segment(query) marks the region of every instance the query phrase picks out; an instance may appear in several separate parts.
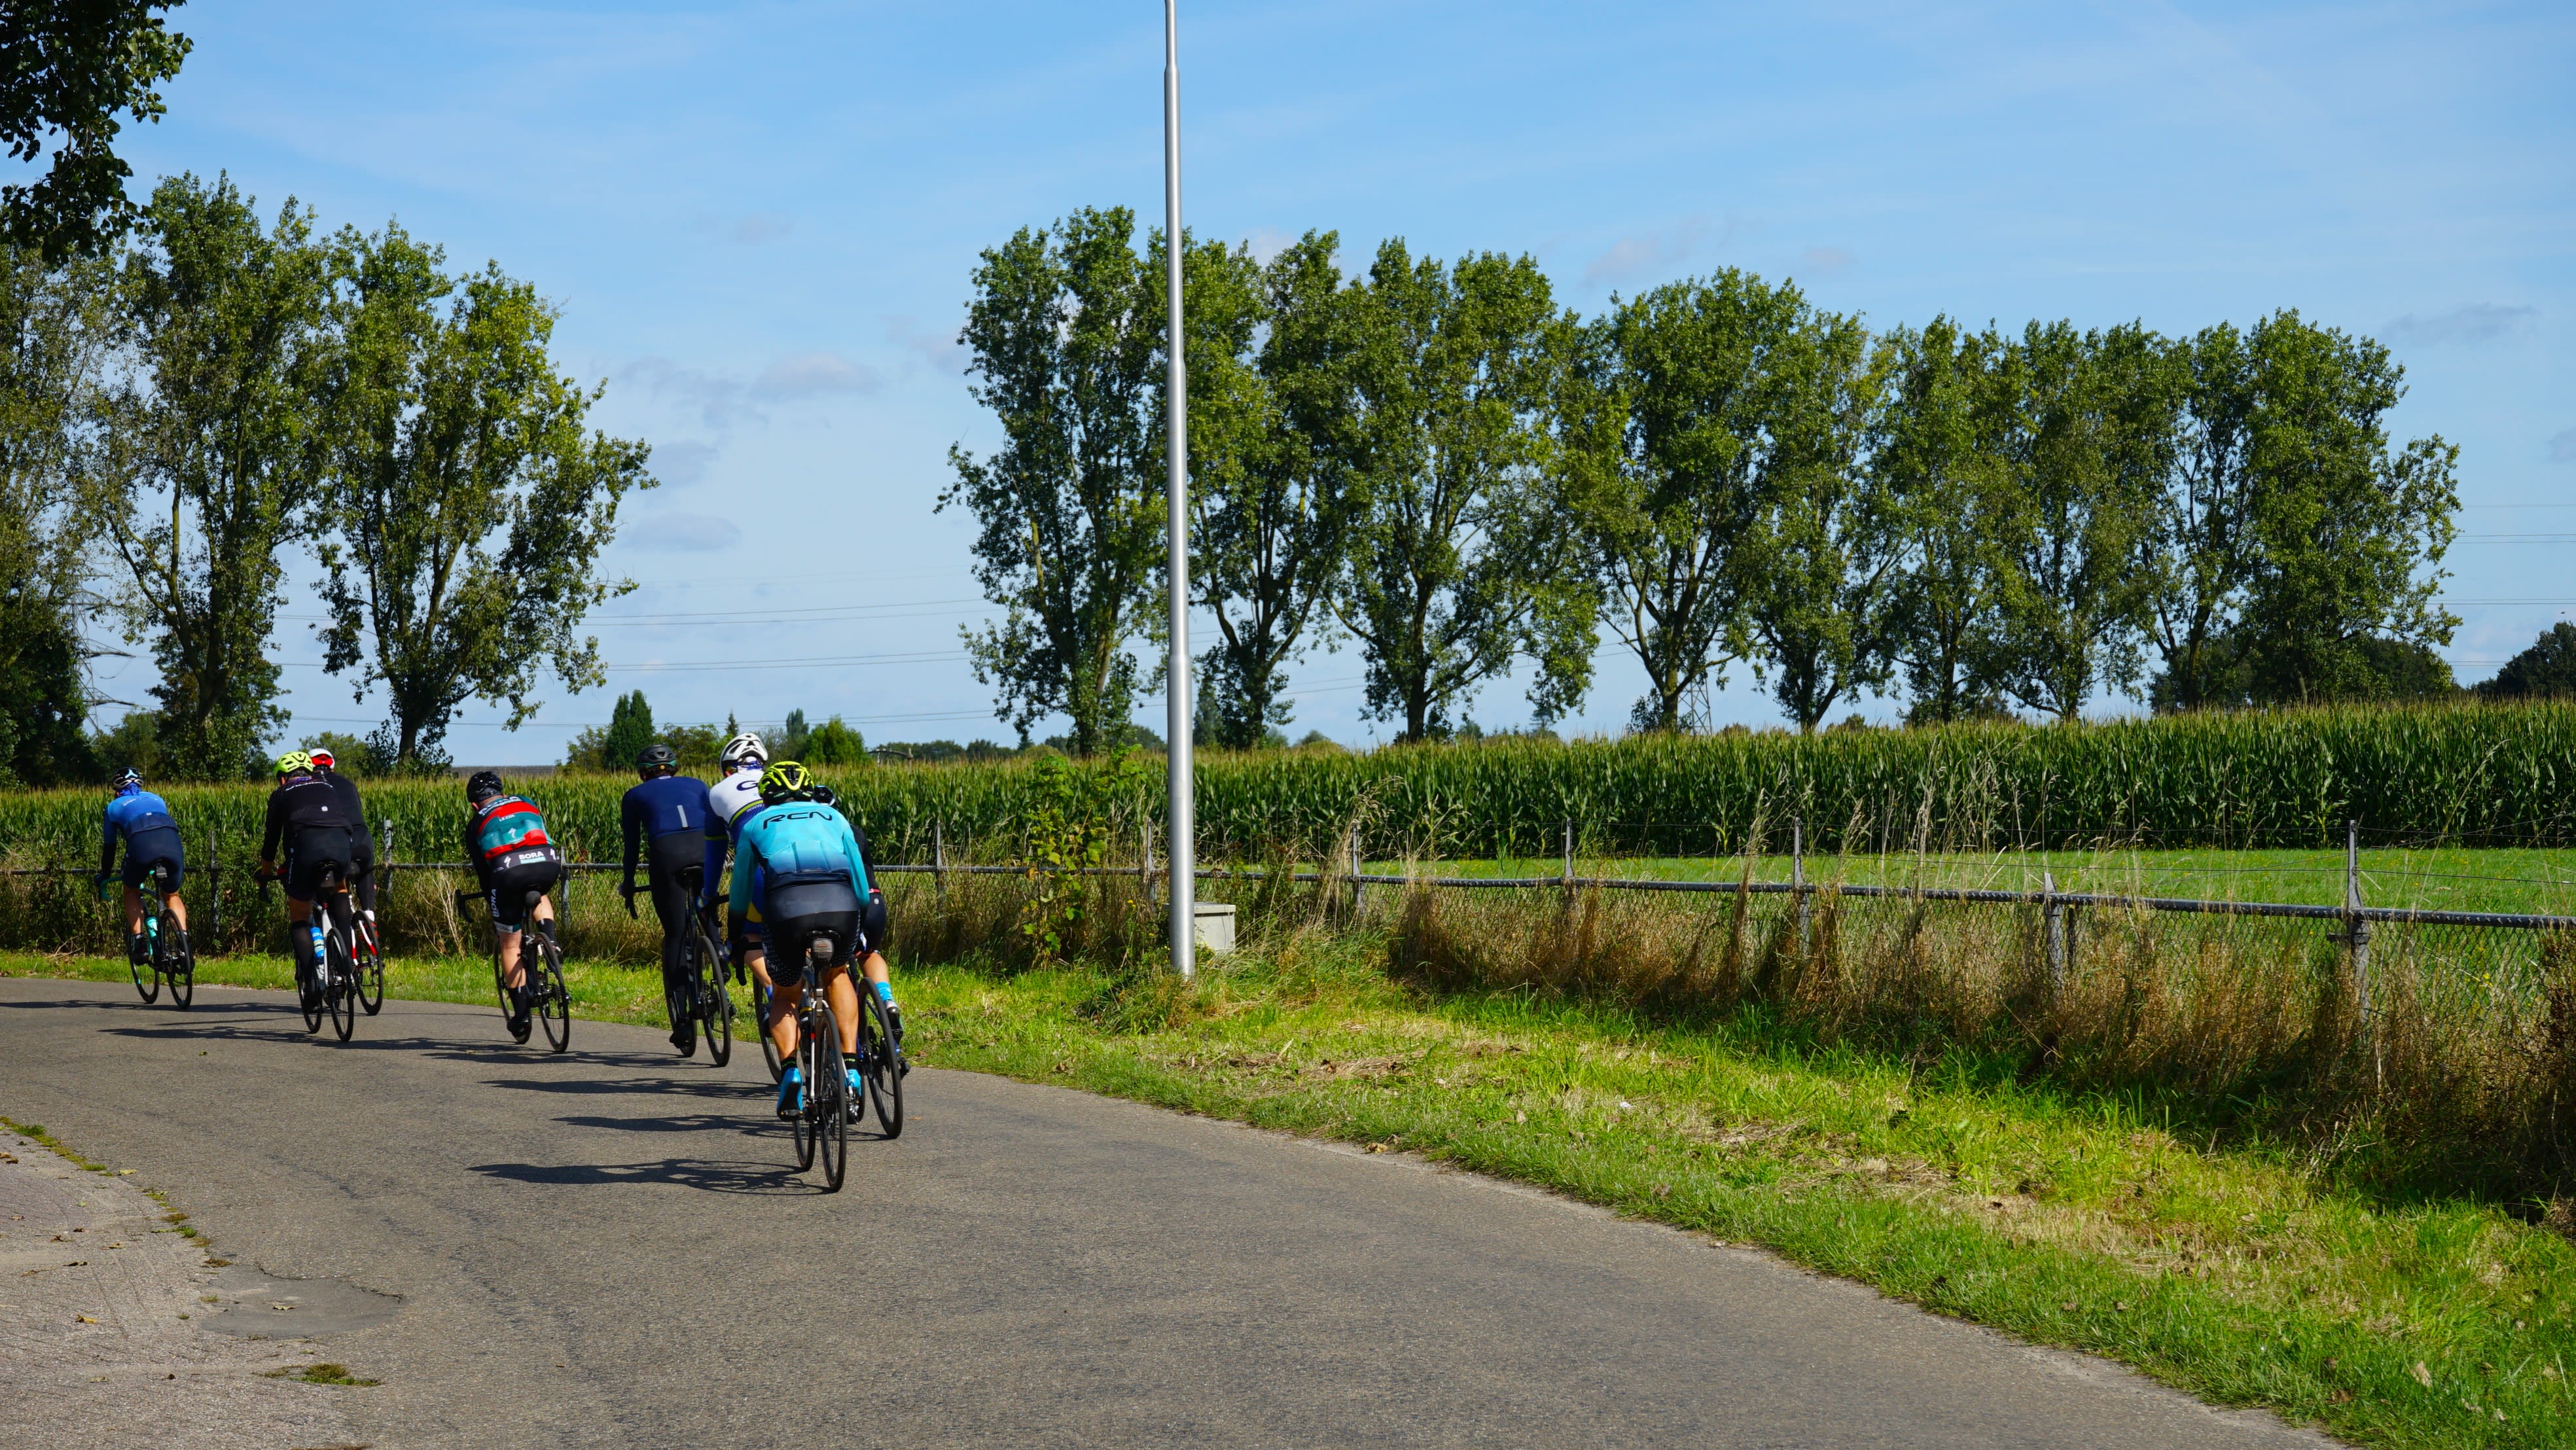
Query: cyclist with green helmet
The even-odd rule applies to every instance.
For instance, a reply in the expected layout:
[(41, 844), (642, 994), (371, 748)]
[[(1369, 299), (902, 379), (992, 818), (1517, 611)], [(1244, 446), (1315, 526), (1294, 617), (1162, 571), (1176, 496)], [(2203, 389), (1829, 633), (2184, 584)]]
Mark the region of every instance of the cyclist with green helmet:
[[(887, 930), (883, 900), (872, 887), (864, 848), (851, 824), (799, 762), (781, 761), (768, 764), (760, 780), (763, 808), (744, 819), (736, 849), (729, 893), (762, 935), (755, 954), (771, 944), (793, 952), (818, 939), (830, 943), (822, 981), (837, 1024), (853, 1094), (862, 1091), (856, 1068), (859, 1006), (848, 966), (858, 960), (875, 996), (894, 1012), (889, 975), (882, 951)], [(797, 993), (782, 981), (772, 995), (770, 1032), (783, 1064), (777, 1113), (791, 1117), (801, 1108), (803, 1083), (795, 1062)]]

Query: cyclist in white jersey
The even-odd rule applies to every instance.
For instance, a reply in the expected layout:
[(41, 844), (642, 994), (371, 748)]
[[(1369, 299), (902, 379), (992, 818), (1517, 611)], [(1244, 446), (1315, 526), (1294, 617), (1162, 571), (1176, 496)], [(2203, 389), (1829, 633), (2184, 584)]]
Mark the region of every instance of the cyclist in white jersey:
[[(709, 786), (703, 892), (709, 903), (725, 881), (728, 847), (738, 842), (743, 824), (763, 806), (758, 783), (766, 764), (766, 747), (758, 735), (744, 731), (726, 742), (719, 756), (720, 778)], [(743, 916), (747, 903), (730, 902), (727, 913), (727, 936), (734, 961), (746, 963), (763, 988), (769, 985), (765, 962), (750, 952), (753, 928)]]

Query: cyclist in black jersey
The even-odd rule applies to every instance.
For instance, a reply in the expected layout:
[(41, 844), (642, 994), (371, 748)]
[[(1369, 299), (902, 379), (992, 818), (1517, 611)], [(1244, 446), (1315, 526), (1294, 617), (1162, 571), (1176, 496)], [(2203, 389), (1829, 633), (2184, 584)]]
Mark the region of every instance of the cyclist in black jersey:
[(685, 947), (694, 929), (695, 890), (686, 876), (703, 868), (705, 834), (709, 825), (708, 788), (704, 782), (678, 774), (677, 756), (668, 744), (656, 743), (642, 752), (636, 763), (641, 782), (627, 791), (622, 799), (623, 878), (620, 890), (632, 912), (639, 847), (644, 847), (651, 900), (663, 930), (662, 968), (673, 1047), (685, 1056), (694, 1052), (696, 1023), (690, 1009), (693, 987), (685, 972)]
[[(307, 752), (299, 751), (280, 757), (275, 766), (278, 783), (268, 801), (258, 873), (283, 882), (289, 923), (298, 926), (308, 923), (323, 876), (333, 867), (344, 884), (351, 878), (356, 854), (352, 816), (338, 792), (315, 770)], [(320, 966), (313, 960), (309, 931), (290, 931), (300, 978), (309, 978)], [(284, 868), (276, 865), (281, 844), (285, 849)]]

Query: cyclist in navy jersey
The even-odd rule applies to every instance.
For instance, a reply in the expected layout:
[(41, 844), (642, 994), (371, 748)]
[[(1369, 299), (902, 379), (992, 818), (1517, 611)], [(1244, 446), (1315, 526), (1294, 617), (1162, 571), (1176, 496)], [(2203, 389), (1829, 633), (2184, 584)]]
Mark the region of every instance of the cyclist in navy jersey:
[(158, 864), (170, 866), (174, 893), (167, 899), (183, 930), (187, 927), (185, 905), (174, 892), (185, 871), (182, 838), (163, 798), (144, 789), (140, 773), (128, 767), (116, 780), (116, 794), (103, 810), (101, 860), (96, 880), (102, 894), (114, 868), (117, 846), (123, 843), (126, 854), (122, 879), (130, 961), (143, 963), (146, 951), (140, 888)]
[(690, 988), (683, 965), (683, 949), (691, 934), (695, 894), (683, 877), (685, 868), (703, 866), (705, 834), (710, 821), (706, 783), (678, 774), (677, 758), (670, 745), (657, 743), (643, 751), (636, 762), (641, 782), (624, 793), (621, 812), (624, 848), (622, 893), (631, 913), (639, 846), (645, 850), (649, 892), (663, 931), (662, 966), (673, 1047), (685, 1056), (695, 1051), (695, 1020), (690, 1011)]

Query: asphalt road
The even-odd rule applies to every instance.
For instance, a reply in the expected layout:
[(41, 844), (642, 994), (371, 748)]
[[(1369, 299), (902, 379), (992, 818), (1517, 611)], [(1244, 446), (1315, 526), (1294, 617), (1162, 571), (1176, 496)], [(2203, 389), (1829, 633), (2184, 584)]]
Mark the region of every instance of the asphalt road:
[(566, 1058), (508, 1046), (493, 1010), (392, 1002), (347, 1045), (308, 1038), (284, 995), (201, 988), (194, 1012), (144, 1007), (121, 985), (0, 981), (0, 1108), (168, 1193), (223, 1254), (282, 1283), (329, 1279), (401, 1298), (389, 1320), (321, 1335), (326, 1356), (383, 1385), (337, 1391), (356, 1439), (380, 1446), (1522, 1445), (2258, 1447), (2327, 1443), (2261, 1416), (2217, 1412), (2094, 1360), (2032, 1349), (1746, 1252), (1389, 1155), (1375, 1158), (1063, 1090), (925, 1068), (910, 1079), (914, 1118), (899, 1142), (855, 1141), (849, 1187), (831, 1197), (797, 1174), (755, 1049), (743, 1045), (729, 1071), (675, 1058), (657, 1032), (580, 1022)]

